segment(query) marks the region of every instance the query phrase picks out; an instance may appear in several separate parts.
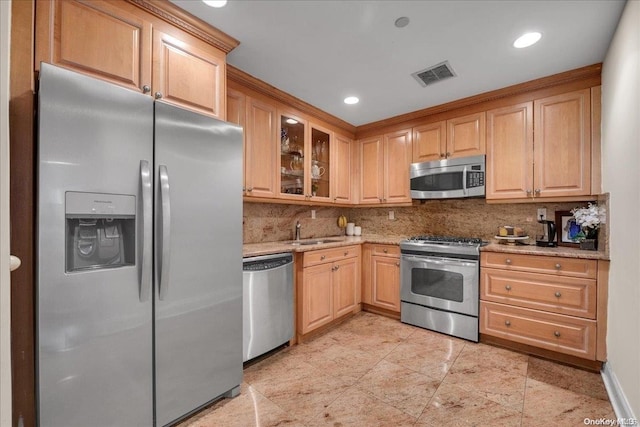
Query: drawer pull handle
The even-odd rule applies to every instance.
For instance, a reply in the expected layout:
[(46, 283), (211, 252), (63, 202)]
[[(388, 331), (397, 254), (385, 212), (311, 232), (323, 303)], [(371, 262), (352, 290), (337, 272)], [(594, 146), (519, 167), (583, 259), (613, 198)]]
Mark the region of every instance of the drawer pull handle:
[(326, 258), (325, 255), (322, 255), (320, 258), (320, 260), (324, 260)]
[(344, 251), (344, 256), (348, 256), (349, 252), (347, 250), (345, 253)]
[(555, 263), (555, 267), (558, 271), (559, 270), (561, 269), (561, 264), (557, 263), (556, 265)]
[(383, 249), (383, 253), (388, 253), (388, 249), (384, 248), (386, 249)]
[(507, 327), (511, 326), (511, 323), (508, 319), (507, 321), (506, 319), (505, 324)]
[(506, 285), (505, 288), (508, 292), (509, 291), (512, 289), (510, 285)]
[(511, 265), (512, 264), (512, 260), (508, 258), (505, 260), (505, 262), (507, 265)]
[(562, 296), (561, 292), (558, 291), (554, 293), (555, 297), (560, 298)]
[(554, 336), (556, 337), (560, 337), (561, 335), (562, 334), (558, 331), (554, 331)]

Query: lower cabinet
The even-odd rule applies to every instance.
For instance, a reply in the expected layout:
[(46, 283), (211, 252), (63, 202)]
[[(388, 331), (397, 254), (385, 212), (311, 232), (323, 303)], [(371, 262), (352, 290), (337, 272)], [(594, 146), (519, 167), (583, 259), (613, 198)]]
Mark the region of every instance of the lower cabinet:
[(363, 273), (362, 302), (369, 306), (384, 309), (399, 314), (400, 312), (400, 251), (398, 245), (365, 244), (363, 248), (363, 263), (362, 267)]
[(593, 361), (604, 361), (606, 357), (606, 320), (608, 261), (546, 256), (483, 252), (481, 256), (480, 333), (513, 342)]
[(302, 254), (301, 268), (297, 268), (296, 276), (297, 290), (297, 327), (298, 335), (304, 335), (341, 317), (350, 313), (359, 311), (361, 301), (360, 294), (361, 250), (359, 245), (306, 252)]

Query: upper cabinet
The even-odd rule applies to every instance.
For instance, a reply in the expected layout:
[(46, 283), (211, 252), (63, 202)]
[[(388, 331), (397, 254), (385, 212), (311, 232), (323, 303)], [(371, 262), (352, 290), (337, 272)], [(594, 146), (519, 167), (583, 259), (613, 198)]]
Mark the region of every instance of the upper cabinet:
[(352, 194), (352, 172), (355, 170), (352, 167), (352, 151), (353, 141), (349, 138), (339, 134), (334, 134), (332, 171), (333, 201), (336, 203), (346, 203), (348, 204), (353, 202)]
[(584, 89), (493, 110), (487, 111), (487, 199), (536, 199), (541, 198), (583, 196), (591, 194), (591, 132), (590, 89)]
[(485, 113), (481, 112), (419, 126), (413, 128), (413, 162), (420, 162), (479, 155), (485, 154)]
[(244, 194), (249, 197), (266, 198), (275, 198), (277, 194), (277, 154), (279, 150), (278, 138), (279, 124), (277, 120), (277, 113), (275, 105), (250, 97), (246, 97), (246, 106), (244, 158)]
[(145, 93), (167, 102), (224, 120), (226, 116), (225, 99), (226, 83), (225, 78), (226, 52), (158, 18), (133, 4), (123, 1), (98, 1), (53, 0), (36, 2), (36, 70), (41, 62), (47, 62), (114, 83), (127, 88)]
[(411, 141), (412, 137), (411, 130), (402, 130), (379, 136), (364, 139), (359, 142), (360, 156), (360, 204), (402, 204), (411, 203), (409, 183), (409, 169), (411, 161), (412, 151)]
[[(309, 159), (310, 150), (308, 144), (308, 138), (307, 133), (308, 127), (307, 122), (300, 118), (289, 112), (279, 113), (280, 144), (278, 168), (279, 170), (280, 191), (279, 198), (302, 199), (308, 199), (311, 195), (310, 183), (308, 183)], [(305, 158), (305, 151), (307, 155)]]

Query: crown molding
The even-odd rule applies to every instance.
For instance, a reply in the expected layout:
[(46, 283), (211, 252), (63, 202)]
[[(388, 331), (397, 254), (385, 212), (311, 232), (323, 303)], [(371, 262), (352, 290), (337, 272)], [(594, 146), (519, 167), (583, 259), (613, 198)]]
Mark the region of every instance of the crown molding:
[(126, 0), (130, 3), (177, 27), (210, 44), (221, 50), (227, 54), (241, 43), (239, 41), (207, 23), (192, 15), (167, 0)]

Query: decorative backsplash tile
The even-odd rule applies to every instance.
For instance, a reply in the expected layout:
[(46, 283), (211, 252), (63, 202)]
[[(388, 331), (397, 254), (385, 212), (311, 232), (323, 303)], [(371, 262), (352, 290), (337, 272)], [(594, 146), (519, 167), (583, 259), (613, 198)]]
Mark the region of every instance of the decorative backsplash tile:
[[(489, 204), (483, 199), (457, 199), (453, 200), (434, 200), (421, 204), (417, 202), (412, 207), (389, 207), (385, 208), (371, 207), (345, 208), (300, 206), (296, 205), (261, 203), (244, 203), (244, 243), (253, 243), (288, 240), (293, 239), (296, 220), (301, 222), (301, 238), (309, 238), (342, 235), (345, 231), (337, 226), (338, 215), (346, 215), (349, 221), (361, 226), (363, 234), (369, 233), (406, 236), (422, 234), (447, 235), (467, 237), (479, 237), (488, 241), (497, 234), (498, 227), (505, 225), (522, 227), (532, 239), (543, 232), (542, 225), (536, 222), (537, 208), (546, 208), (548, 219), (554, 220), (556, 210), (568, 211), (576, 207), (586, 206), (587, 202), (553, 203)], [(600, 242), (607, 244), (607, 226), (600, 233)], [(599, 204), (609, 205), (606, 195), (598, 198)], [(316, 219), (311, 218), (311, 209), (316, 210)], [(394, 220), (389, 219), (389, 211), (393, 211)]]

